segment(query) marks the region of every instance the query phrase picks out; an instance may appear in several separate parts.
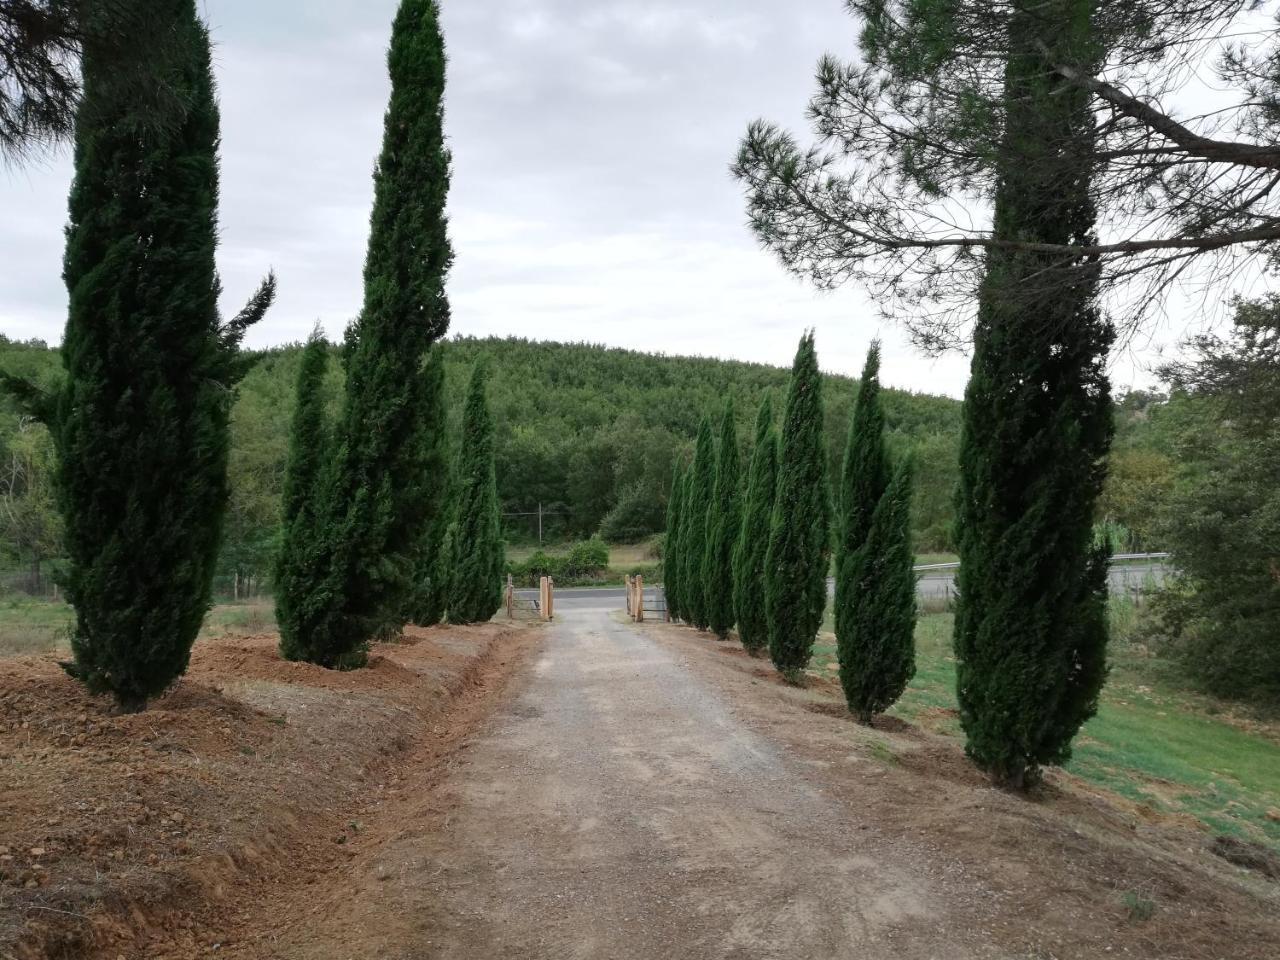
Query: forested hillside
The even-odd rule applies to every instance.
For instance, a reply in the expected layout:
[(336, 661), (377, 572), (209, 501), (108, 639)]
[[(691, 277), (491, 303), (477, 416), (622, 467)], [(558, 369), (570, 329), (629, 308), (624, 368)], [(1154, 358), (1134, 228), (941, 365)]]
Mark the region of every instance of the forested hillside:
[[(497, 470), (508, 537), (515, 543), (536, 538), (539, 503), (545, 539), (580, 538), (598, 532), (613, 542), (640, 540), (663, 527), (672, 457), (688, 457), (700, 416), (734, 397), (740, 443), (747, 450), (756, 409), (766, 390), (780, 399), (789, 372), (783, 368), (713, 359), (662, 356), (585, 344), (458, 338), (445, 344), (451, 436), (455, 437), (470, 369), (481, 359), (490, 366), (490, 398), (497, 429)], [(231, 463), (232, 503), (223, 551), (223, 577), (264, 577), (276, 536), (288, 433), (301, 345), (258, 351), (254, 367), (242, 383), (234, 412)], [(43, 576), (58, 553), (57, 522), (46, 480), (52, 451), (43, 427), (20, 420), (9, 400), (0, 401), (0, 444), (5, 464), (3, 541), (10, 568)], [(916, 452), (918, 487), (915, 520), (917, 547), (925, 550), (946, 548), (958, 438), (959, 406), (953, 399), (889, 390), (884, 401), (892, 444)], [(826, 439), (833, 477), (841, 458), (856, 386), (850, 378), (829, 375), (826, 390)], [(39, 342), (21, 343), (0, 340), (0, 364), (46, 384), (59, 374), (57, 351)], [(339, 364), (330, 365), (330, 394), (335, 410), (343, 387)]]

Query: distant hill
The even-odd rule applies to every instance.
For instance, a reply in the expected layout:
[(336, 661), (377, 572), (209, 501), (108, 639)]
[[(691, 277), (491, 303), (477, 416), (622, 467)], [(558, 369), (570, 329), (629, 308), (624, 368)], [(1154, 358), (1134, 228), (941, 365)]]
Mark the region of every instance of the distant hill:
[[(747, 453), (758, 405), (766, 391), (772, 391), (780, 418), (789, 370), (760, 364), (650, 354), (595, 345), (463, 337), (447, 341), (447, 392), (455, 425), (471, 366), (484, 361), (490, 372), (490, 397), (497, 425), (498, 477), (509, 537), (516, 542), (536, 537), (536, 513), (541, 503), (547, 539), (577, 538), (601, 531), (609, 540), (636, 540), (662, 530), (673, 458), (688, 458), (700, 417), (706, 412), (718, 418), (728, 397), (734, 397), (740, 442)], [(265, 574), (274, 540), (300, 346), (258, 351), (256, 365), (243, 382), (234, 412), (231, 475), (233, 498), (224, 554), (224, 570), (259, 577)], [(887, 390), (885, 407), (894, 446), (915, 452), (918, 484), (915, 524), (920, 550), (947, 549), (951, 491), (955, 478), (961, 405), (951, 398)], [(826, 431), (833, 480), (837, 477), (857, 383), (835, 375), (825, 377)], [(56, 351), (40, 343), (17, 343), (0, 338), (0, 367), (48, 382), (60, 370)], [(0, 401), (0, 451), (7, 459), (19, 428), (16, 413), (7, 400)], [(330, 368), (333, 404), (340, 402), (341, 376), (337, 361)], [(21, 552), (10, 542), (8, 552), (16, 563)]]

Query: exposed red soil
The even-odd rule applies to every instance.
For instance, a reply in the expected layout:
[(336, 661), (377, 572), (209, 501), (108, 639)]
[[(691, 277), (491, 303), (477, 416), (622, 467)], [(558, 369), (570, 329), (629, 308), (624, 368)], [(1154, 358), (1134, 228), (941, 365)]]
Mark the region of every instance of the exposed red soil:
[(67, 957), (188, 958), (223, 948), (229, 919), (247, 902), (258, 902), (346, 864), (362, 829), (361, 814), (397, 785), (400, 764), (442, 749), (457, 739), (535, 640), (536, 628), (490, 624), (475, 627), (410, 630), (403, 643), (376, 645), (368, 669), (343, 673), (279, 660), (273, 636), (203, 641), (196, 646), (189, 675), (143, 714), (115, 715), (108, 700), (91, 697), (59, 668), (53, 656), (0, 661), (0, 955), (26, 960)]

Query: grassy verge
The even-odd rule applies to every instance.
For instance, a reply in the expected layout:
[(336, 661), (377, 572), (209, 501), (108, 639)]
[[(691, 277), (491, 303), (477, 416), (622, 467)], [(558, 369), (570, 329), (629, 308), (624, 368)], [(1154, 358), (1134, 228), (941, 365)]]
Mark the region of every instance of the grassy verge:
[[(609, 545), (609, 560), (611, 568), (625, 568), (657, 563), (651, 543), (643, 542), (638, 544)], [(548, 556), (567, 556), (572, 547), (572, 543), (546, 544), (541, 547), (529, 544), (506, 545), (506, 558), (513, 563), (522, 563), (539, 550)]]
[[(1112, 671), (1097, 714), (1082, 730), (1067, 770), (1091, 782), (1158, 811), (1195, 817), (1215, 832), (1261, 841), (1280, 850), (1280, 722), (1245, 714), (1240, 709), (1182, 689), (1167, 664), (1125, 639), (1135, 615), (1132, 600), (1113, 600)], [(942, 734), (961, 737), (955, 695), (955, 661), (951, 645), (952, 613), (934, 613), (921, 616), (917, 629), (917, 673), (905, 695), (889, 713)], [(814, 671), (827, 676), (836, 676), (834, 636), (824, 632), (815, 648)]]
[[(68, 639), (73, 618), (72, 608), (66, 603), (23, 596), (11, 596), (0, 600), (0, 657), (51, 652), (68, 652)], [(219, 603), (210, 610), (201, 631), (201, 637), (228, 636), (251, 636), (275, 630), (274, 602), (267, 598), (233, 603)]]

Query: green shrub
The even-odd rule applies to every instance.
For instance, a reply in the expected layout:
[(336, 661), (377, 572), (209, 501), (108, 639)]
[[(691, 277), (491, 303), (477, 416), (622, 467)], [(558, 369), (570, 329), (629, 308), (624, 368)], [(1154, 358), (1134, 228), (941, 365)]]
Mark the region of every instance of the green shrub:
[(609, 551), (607, 546), (598, 536), (591, 539), (574, 544), (569, 553), (565, 563), (564, 574), (572, 578), (590, 577), (602, 573), (609, 566)]

